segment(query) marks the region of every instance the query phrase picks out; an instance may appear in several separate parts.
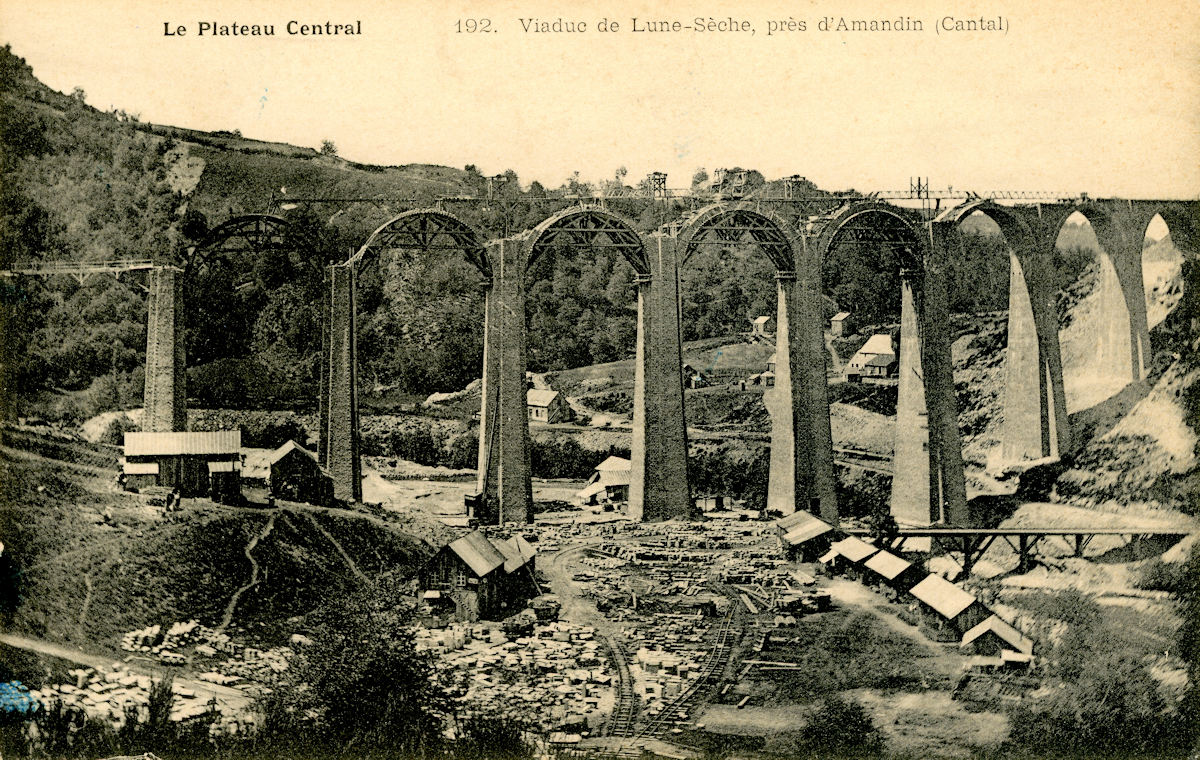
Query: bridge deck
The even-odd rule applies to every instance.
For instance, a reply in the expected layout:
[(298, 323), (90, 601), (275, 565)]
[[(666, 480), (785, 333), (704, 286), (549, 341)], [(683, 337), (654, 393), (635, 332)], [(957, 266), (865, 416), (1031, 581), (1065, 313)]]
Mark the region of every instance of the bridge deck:
[[(1085, 527), (1053, 528), (1025, 527), (1007, 528), (949, 527), (929, 527), (925, 528), (901, 527), (896, 534), (901, 537), (957, 537), (980, 536), (1052, 536), (1107, 535), (1113, 536), (1130, 535), (1154, 536), (1177, 535), (1182, 536), (1193, 532), (1183, 529), (1167, 529), (1152, 527), (1095, 528)], [(871, 530), (867, 528), (847, 527), (842, 530), (849, 535), (871, 535)]]

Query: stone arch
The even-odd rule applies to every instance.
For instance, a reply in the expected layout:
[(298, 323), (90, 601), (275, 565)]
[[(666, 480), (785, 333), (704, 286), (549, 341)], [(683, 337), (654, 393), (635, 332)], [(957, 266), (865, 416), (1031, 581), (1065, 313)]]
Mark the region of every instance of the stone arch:
[[(1141, 380), (1144, 376), (1150, 357), (1149, 339), (1141, 260), (1142, 243), (1145, 228), (1136, 218), (1143, 216), (1135, 210), (1131, 213), (1123, 213), (1120, 208), (1110, 208), (1098, 202), (1085, 201), (1058, 206), (1048, 217), (1046, 246), (1051, 251), (1070, 217), (1077, 213), (1085, 218), (1094, 231), (1100, 250), (1097, 257), (1100, 268), (1099, 296), (1100, 306), (1098, 312), (1104, 320), (1094, 332), (1099, 338), (1094, 355), (1098, 363), (1088, 375), (1124, 380), (1123, 385)], [(1146, 225), (1154, 215), (1144, 216)], [(1064, 352), (1069, 354), (1069, 345), (1064, 345)]]
[(565, 242), (585, 246), (601, 245), (618, 249), (630, 264), (638, 275), (649, 275), (650, 269), (642, 239), (631, 222), (622, 216), (602, 208), (593, 206), (569, 208), (552, 215), (537, 225), (529, 234), (526, 270), (554, 243)]
[(945, 226), (931, 225), (926, 233), (916, 213), (871, 199), (846, 205), (821, 221), (814, 252), (822, 267), (830, 253), (846, 238), (869, 244), (890, 246), (896, 253), (901, 274), (901, 307), (898, 393), (891, 505), (892, 514), (899, 523), (921, 525), (944, 521), (958, 525), (967, 523), (965, 486), (948, 330), (949, 319), (945, 289)]
[(357, 329), (356, 282), (358, 269), (374, 262), (384, 250), (403, 250), (421, 252), (441, 250), (462, 251), (468, 261), (490, 282), (492, 273), (486, 255), (485, 238), (468, 223), (439, 209), (416, 209), (398, 215), (376, 228), (358, 250), (344, 262), (325, 268), (324, 319), (322, 330), (322, 360), (319, 395), (319, 457), (332, 476), (335, 499), (358, 502), (362, 497), (357, 378)]
[(789, 514), (803, 508), (818, 513), (829, 522), (837, 522), (838, 516), (828, 399), (819, 267), (805, 254), (805, 243), (787, 222), (773, 214), (749, 206), (717, 203), (700, 210), (680, 231), (681, 265), (704, 244), (754, 243), (776, 269), (776, 320), (774, 386), (765, 391), (763, 401), (771, 417), (771, 451), (766, 508)]
[(1067, 417), (1061, 353), (1058, 341), (1058, 323), (1050, 262), (1037, 243), (1037, 236), (1027, 220), (1029, 214), (985, 199), (970, 201), (947, 209), (935, 219), (935, 224), (944, 224), (955, 234), (961, 223), (976, 213), (983, 213), (996, 224), (1008, 247), (1009, 269), (1008, 307), (1002, 423), (999, 459), (1002, 464), (1059, 456), (1070, 449), (1070, 425)]
[(358, 266), (381, 251), (390, 249), (411, 250), (425, 252), (433, 250), (461, 250), (469, 261), (486, 279), (492, 276), (491, 268), (486, 255), (485, 236), (465, 221), (440, 209), (427, 208), (410, 210), (392, 218), (375, 229), (355, 254), (348, 259), (346, 263)]
[(950, 223), (956, 227), (975, 213), (982, 213), (995, 222), (1011, 246), (1016, 249), (1033, 245), (1035, 240), (1034, 232), (1022, 217), (1012, 209), (998, 204), (990, 200), (985, 199), (972, 201), (949, 208), (935, 218), (935, 223)]

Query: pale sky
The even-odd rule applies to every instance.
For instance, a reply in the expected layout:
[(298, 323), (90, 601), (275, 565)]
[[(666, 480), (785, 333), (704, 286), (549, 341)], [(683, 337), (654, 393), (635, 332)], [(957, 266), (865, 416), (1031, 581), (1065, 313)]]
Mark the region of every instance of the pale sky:
[[(695, 169), (739, 165), (774, 177), (801, 173), (825, 189), (906, 190), (911, 175), (929, 176), (935, 189), (1085, 191), (1097, 196), (1192, 198), (1200, 196), (1200, 15), (1194, 0), (1079, 0), (763, 2), (669, 1), (545, 2), (389, 0), (192, 2), (42, 0), (0, 3), (0, 35), (46, 84), (64, 92), (82, 86), (92, 106), (138, 113), (143, 120), (207, 130), (240, 129), (246, 136), (313, 147), (331, 138), (344, 158), (367, 163), (477, 165), (487, 175), (513, 168), (523, 180), (558, 186), (577, 169), (585, 179), (602, 179), (625, 165), (631, 183), (652, 171), (667, 171), (670, 187), (686, 187)], [(631, 33), (632, 18), (693, 20), (696, 16), (748, 20), (756, 32)], [(823, 32), (816, 24), (824, 16), (851, 19), (919, 19), (924, 32)], [(299, 37), (286, 34), (287, 21), (362, 23), (361, 37)], [(197, 37), (201, 22), (275, 24), (276, 37)], [(959, 19), (1004, 17), (1006, 33), (934, 33), (941, 19), (952, 12)], [(584, 34), (523, 33), (519, 18), (585, 20)], [(766, 36), (768, 20), (790, 18), (807, 24), (807, 31)], [(490, 18), (493, 34), (455, 33), (456, 19)], [(596, 22), (605, 17), (622, 25), (617, 33), (596, 32)], [(164, 23), (188, 29), (184, 37), (164, 37)]]

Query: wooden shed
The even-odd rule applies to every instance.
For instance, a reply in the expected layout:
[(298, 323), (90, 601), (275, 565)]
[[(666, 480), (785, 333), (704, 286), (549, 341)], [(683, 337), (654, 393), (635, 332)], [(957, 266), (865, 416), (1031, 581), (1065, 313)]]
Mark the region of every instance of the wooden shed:
[(236, 503), (240, 498), (240, 430), (205, 432), (125, 432), (123, 472), (126, 489), (158, 486), (176, 489), (185, 497), (208, 497), (223, 503)]
[(497, 620), (523, 608), (526, 602), (537, 594), (534, 566), (535, 549), (521, 536), (495, 543), (477, 530), (444, 546), (417, 574), (421, 600), (436, 613), (452, 614), (456, 619), (470, 621), (482, 619)]
[(990, 611), (979, 602), (976, 597), (936, 574), (930, 574), (910, 589), (911, 598), (915, 599), (922, 614), (922, 622), (942, 640), (960, 640), (965, 633), (991, 615)]

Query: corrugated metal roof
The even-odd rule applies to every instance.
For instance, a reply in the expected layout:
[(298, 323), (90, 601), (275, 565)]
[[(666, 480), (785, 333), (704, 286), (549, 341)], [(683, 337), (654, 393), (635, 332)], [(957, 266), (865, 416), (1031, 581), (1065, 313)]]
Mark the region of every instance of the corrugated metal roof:
[(804, 523), (798, 526), (784, 536), (783, 540), (792, 545), (798, 545), (804, 543), (833, 530), (832, 526), (819, 520)]
[(879, 550), (874, 546), (854, 536), (850, 536), (840, 541), (833, 543), (831, 548), (839, 554), (853, 562), (859, 563)]
[(546, 407), (550, 405), (559, 394), (557, 391), (541, 389), (529, 389), (527, 392), (527, 403), (529, 406), (542, 407)]
[(135, 456), (209, 455), (236, 455), (240, 453), (241, 443), (241, 430), (228, 431), (200, 432), (127, 432), (124, 437), (124, 452), (126, 457)]
[(850, 316), (850, 312), (843, 311), (836, 314), (830, 321), (840, 321), (845, 319)]
[(931, 574), (911, 589), (911, 594), (947, 619), (954, 619), (976, 601), (976, 597), (958, 587), (936, 574)]
[(450, 549), (456, 553), (471, 569), (477, 576), (482, 577), (504, 564), (505, 559), (485, 536), (477, 530), (449, 544)]
[(908, 561), (887, 551), (881, 551), (866, 561), (865, 566), (888, 580), (893, 580), (913, 565)]
[(966, 632), (960, 645), (965, 646), (973, 642), (981, 636), (990, 631), (1017, 651), (1027, 654), (1033, 653), (1034, 642), (1004, 620), (993, 614)]
[(618, 470), (630, 471), (632, 466), (631, 460), (616, 456), (609, 456), (595, 468), (597, 471)]
[(128, 475), (155, 475), (159, 474), (159, 464), (156, 462), (136, 462), (132, 463), (126, 462), (123, 466), (123, 472)]

